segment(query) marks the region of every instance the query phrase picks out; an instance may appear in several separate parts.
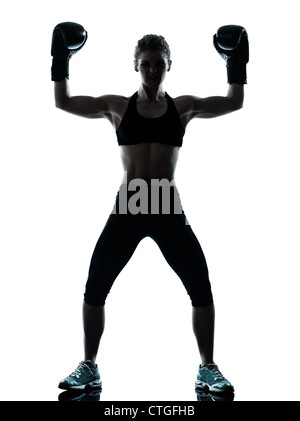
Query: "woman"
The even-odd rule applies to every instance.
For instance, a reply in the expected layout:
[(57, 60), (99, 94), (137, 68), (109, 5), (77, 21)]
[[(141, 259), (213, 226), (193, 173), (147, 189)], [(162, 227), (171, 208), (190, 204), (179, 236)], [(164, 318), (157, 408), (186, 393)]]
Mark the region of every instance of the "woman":
[[(230, 25), (220, 28), (214, 38), (215, 48), (226, 61), (229, 86), (227, 96), (202, 98), (191, 96), (182, 96), (172, 99), (163, 89), (163, 82), (172, 65), (169, 46), (162, 36), (148, 35), (139, 40), (135, 50), (134, 70), (140, 74), (141, 82), (139, 90), (130, 97), (111, 95), (97, 97), (73, 96), (69, 94), (68, 79), (69, 58), (86, 43), (87, 34), (82, 26), (71, 22), (64, 22), (55, 27), (52, 40), (52, 79), (55, 83), (55, 103), (58, 108), (77, 115), (92, 118), (105, 118), (110, 121), (116, 133), (120, 149), (124, 175), (114, 208), (96, 245), (92, 258), (84, 296), (83, 311), (84, 345), (85, 357), (74, 372), (60, 382), (59, 387), (63, 389), (83, 389), (87, 386), (100, 386), (101, 382), (96, 361), (99, 344), (104, 328), (104, 311), (106, 298), (115, 279), (127, 263), (141, 239), (148, 235), (157, 243), (167, 261), (181, 279), (192, 302), (192, 321), (201, 359), (195, 386), (216, 392), (233, 391), (233, 386), (220, 372), (213, 358), (214, 326), (214, 306), (206, 262), (201, 247), (185, 217), (174, 181), (175, 170), (186, 126), (194, 118), (217, 117), (242, 108), (244, 93), (243, 86), (246, 82), (246, 64), (248, 60), (248, 39), (244, 27)], [(161, 196), (157, 195), (157, 187), (161, 187)]]

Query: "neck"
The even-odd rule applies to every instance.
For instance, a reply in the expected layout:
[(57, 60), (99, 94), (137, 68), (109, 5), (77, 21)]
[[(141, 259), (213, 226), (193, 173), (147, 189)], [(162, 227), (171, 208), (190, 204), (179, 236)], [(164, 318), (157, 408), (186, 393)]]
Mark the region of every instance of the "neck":
[(155, 102), (159, 101), (163, 98), (165, 97), (165, 93), (162, 87), (162, 85), (159, 85), (159, 87), (153, 88), (149, 88), (149, 87), (142, 84), (138, 91), (138, 96), (141, 98), (150, 102)]

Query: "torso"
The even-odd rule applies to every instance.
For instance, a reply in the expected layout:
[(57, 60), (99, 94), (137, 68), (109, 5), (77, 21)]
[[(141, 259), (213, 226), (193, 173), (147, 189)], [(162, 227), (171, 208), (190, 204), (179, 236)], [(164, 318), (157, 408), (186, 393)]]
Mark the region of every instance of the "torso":
[[(179, 154), (180, 147), (152, 142), (154, 143), (143, 143), (131, 145), (119, 145), (124, 172), (122, 184), (130, 182), (137, 178), (139, 178), (149, 182), (154, 179), (167, 179), (170, 181), (174, 180), (176, 166)], [(164, 97), (162, 100), (154, 104), (144, 103), (137, 99), (137, 109), (138, 113), (147, 118), (157, 118), (163, 115), (167, 109), (167, 101)], [(127, 108), (130, 98), (118, 97), (109, 119), (116, 131), (121, 122)], [(175, 105), (179, 114), (183, 127), (187, 126), (187, 121), (183, 104), (179, 96), (178, 101), (174, 100)]]
[(141, 143), (143, 144), (131, 145), (120, 145), (122, 164), (123, 162), (124, 175), (121, 183), (128, 183), (136, 178), (140, 178), (150, 183), (152, 179), (167, 179), (170, 181), (174, 179), (176, 165), (177, 163), (180, 147), (171, 146), (158, 143)]

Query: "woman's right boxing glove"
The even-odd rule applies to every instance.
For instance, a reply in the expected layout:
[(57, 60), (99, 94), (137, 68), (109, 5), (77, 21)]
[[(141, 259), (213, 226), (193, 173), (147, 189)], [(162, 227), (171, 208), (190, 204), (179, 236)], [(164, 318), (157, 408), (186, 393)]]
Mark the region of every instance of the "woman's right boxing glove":
[(87, 33), (83, 27), (79, 24), (71, 22), (64, 22), (59, 24), (54, 28), (52, 37), (51, 54), (53, 58), (52, 62), (51, 73), (52, 81), (61, 81), (69, 77), (69, 59), (78, 51), (83, 47), (87, 39)]
[(248, 37), (245, 27), (234, 25), (221, 26), (215, 35), (214, 34), (213, 41), (214, 45), (217, 51), (226, 62), (228, 81), (229, 84), (235, 83), (240, 84), (247, 84), (246, 65), (249, 60), (249, 50)]

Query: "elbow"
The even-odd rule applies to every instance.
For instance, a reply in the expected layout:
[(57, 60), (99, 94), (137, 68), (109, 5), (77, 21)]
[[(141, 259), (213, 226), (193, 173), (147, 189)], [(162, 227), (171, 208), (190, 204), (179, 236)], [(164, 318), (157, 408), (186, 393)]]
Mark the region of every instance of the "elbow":
[(60, 102), (56, 101), (55, 102), (55, 107), (59, 109), (62, 109), (62, 106)]
[(58, 95), (57, 94), (55, 91), (54, 99), (55, 107), (59, 109), (63, 108), (62, 107), (63, 102), (61, 97), (62, 96)]
[(55, 98), (55, 107), (61, 110), (66, 110), (66, 101), (61, 100), (63, 99)]
[(237, 111), (243, 108), (243, 101), (240, 101), (242, 102), (237, 102), (239, 103), (235, 104), (235, 109), (233, 110)]
[(231, 108), (232, 106), (232, 111), (237, 111), (243, 108), (243, 98), (236, 98), (233, 102), (232, 100)]

